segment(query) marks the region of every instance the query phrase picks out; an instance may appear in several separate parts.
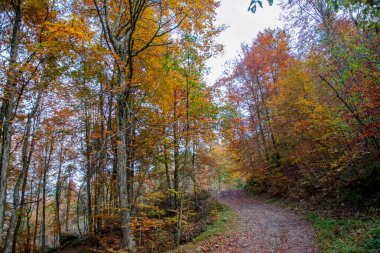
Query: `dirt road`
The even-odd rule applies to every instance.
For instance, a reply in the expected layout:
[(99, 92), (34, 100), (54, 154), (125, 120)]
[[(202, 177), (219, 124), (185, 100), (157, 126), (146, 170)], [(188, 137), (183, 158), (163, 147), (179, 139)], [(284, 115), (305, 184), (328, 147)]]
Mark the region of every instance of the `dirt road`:
[(240, 223), (237, 230), (229, 233), (228, 237), (216, 241), (212, 248), (209, 243), (206, 252), (225, 253), (275, 253), (313, 253), (317, 252), (314, 245), (314, 233), (310, 225), (304, 220), (295, 214), (287, 210), (268, 204), (263, 203), (249, 196), (244, 191), (228, 191), (217, 194), (218, 201), (228, 206), (236, 211), (240, 217)]

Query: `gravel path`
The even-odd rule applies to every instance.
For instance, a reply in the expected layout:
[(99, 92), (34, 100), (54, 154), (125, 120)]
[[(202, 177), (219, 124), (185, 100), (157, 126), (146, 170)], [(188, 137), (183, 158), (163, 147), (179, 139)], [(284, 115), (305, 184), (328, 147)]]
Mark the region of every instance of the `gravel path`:
[(244, 191), (227, 191), (218, 194), (216, 197), (218, 201), (228, 206), (236, 211), (240, 217), (240, 223), (236, 232), (228, 232), (229, 235), (218, 239), (213, 246), (208, 245), (207, 250), (202, 249), (203, 252), (228, 253), (275, 253), (315, 253), (316, 251), (314, 244), (314, 232), (309, 224), (294, 213), (272, 205), (263, 203), (260, 201), (248, 196)]

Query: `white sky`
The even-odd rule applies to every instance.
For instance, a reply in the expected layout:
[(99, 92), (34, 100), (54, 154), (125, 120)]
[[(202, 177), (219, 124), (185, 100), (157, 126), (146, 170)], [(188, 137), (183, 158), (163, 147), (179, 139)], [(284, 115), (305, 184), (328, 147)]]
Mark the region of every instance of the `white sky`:
[[(266, 0), (263, 0), (263, 8), (258, 7), (258, 8), (255, 14), (247, 11), (249, 6), (250, 0), (221, 0), (221, 4), (217, 12), (216, 25), (226, 24), (229, 27), (218, 37), (217, 42), (224, 45), (224, 55), (210, 59), (207, 64), (210, 69), (210, 73), (206, 78), (207, 84), (212, 85), (220, 77), (224, 70), (224, 63), (237, 57), (240, 50), (241, 43), (245, 42), (250, 44), (253, 39), (258, 33), (266, 28), (275, 28), (283, 25), (279, 18), (281, 10), (279, 6), (269, 6)], [(280, 2), (275, 0), (274, 2)]]

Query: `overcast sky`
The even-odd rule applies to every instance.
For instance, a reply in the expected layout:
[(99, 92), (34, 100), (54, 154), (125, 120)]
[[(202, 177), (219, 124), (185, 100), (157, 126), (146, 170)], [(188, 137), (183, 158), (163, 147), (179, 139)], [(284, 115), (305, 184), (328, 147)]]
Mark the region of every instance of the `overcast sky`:
[(266, 0), (264, 0), (264, 8), (258, 8), (255, 14), (247, 11), (250, 0), (221, 0), (221, 5), (217, 11), (216, 24), (219, 25), (224, 24), (229, 27), (221, 34), (216, 41), (224, 45), (225, 51), (223, 55), (210, 59), (207, 64), (210, 69), (210, 73), (206, 79), (208, 84), (211, 85), (220, 77), (224, 70), (224, 63), (235, 58), (238, 54), (240, 50), (240, 46), (242, 42), (250, 43), (255, 36), (266, 28), (275, 28), (281, 26), (282, 24), (279, 19), (280, 13), (280, 6), (269, 6)]

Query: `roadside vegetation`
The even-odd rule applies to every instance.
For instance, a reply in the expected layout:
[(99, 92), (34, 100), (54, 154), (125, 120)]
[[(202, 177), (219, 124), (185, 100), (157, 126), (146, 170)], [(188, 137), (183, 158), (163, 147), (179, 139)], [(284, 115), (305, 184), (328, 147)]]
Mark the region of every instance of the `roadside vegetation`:
[(380, 216), (370, 217), (363, 216), (356, 217), (336, 218), (316, 212), (312, 212), (306, 215), (307, 220), (311, 222), (316, 232), (318, 245), (321, 252), (332, 253), (344, 252), (359, 253), (377, 252), (380, 248)]
[(330, 253), (368, 253), (377, 252), (380, 248), (380, 209), (372, 208), (368, 209), (356, 210), (340, 204), (333, 206), (321, 208), (316, 205), (309, 202), (292, 200), (283, 198), (274, 198), (268, 195), (255, 195), (267, 203), (276, 205), (293, 211), (297, 213), (305, 219), (310, 222), (314, 229), (316, 237), (316, 241), (319, 252)]
[(172, 253), (176, 253), (185, 252), (189, 253), (198, 252), (206, 252), (209, 247), (222, 242), (229, 237), (229, 233), (236, 230), (239, 225), (239, 219), (238, 215), (235, 211), (228, 207), (224, 205), (218, 204), (212, 213), (213, 219), (203, 232), (196, 237), (195, 237), (193, 241), (185, 245), (181, 246), (177, 249), (169, 252)]

